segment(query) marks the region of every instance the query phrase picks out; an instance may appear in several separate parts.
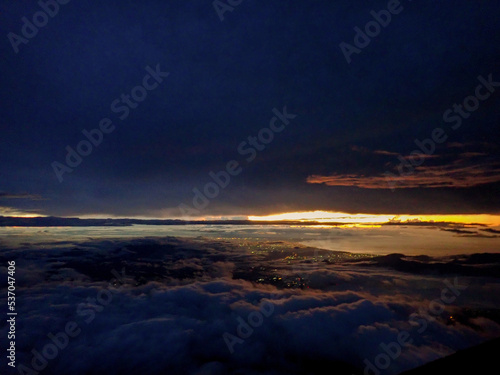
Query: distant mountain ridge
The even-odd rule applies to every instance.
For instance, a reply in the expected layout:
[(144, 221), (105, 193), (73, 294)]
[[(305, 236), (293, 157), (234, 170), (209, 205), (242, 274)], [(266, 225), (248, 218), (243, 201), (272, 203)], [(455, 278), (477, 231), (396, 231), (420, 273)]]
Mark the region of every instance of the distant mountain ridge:
[[(115, 219), (111, 218), (101, 219), (84, 219), (78, 218), (50, 217), (12, 217), (0, 216), (0, 227), (14, 226), (29, 227), (43, 227), (66, 226), (71, 227), (76, 226), (80, 227), (91, 226), (120, 226), (143, 225), (236, 225), (305, 225), (314, 225), (323, 224), (316, 221), (306, 222), (290, 220), (280, 221), (263, 221), (241, 220), (193, 220), (167, 219), (132, 219), (128, 218), (122, 219)], [(346, 223), (327, 223), (330, 225), (343, 225)]]

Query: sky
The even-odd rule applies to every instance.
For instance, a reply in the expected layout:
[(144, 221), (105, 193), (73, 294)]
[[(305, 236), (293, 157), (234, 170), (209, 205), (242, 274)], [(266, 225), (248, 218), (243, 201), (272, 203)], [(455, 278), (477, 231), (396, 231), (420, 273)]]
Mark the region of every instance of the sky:
[(500, 160), (498, 129), (500, 94), (498, 3), (486, 1), (419, 2), (355, 1), (243, 1), (235, 6), (221, 6), (209, 1), (109, 1), (97, 3), (71, 1), (48, 8), (52, 15), (43, 17), (39, 3), (0, 1), (0, 103), (0, 215), (42, 215), (95, 217), (112, 217), (259, 216), (291, 212), (314, 211), (378, 214), (499, 214)]

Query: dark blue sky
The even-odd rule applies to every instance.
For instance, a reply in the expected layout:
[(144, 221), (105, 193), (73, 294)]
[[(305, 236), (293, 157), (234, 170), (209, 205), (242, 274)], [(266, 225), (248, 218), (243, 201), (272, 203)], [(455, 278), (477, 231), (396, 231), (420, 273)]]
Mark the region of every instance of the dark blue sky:
[[(453, 130), (454, 121), (444, 122), (443, 114), (476, 93), (479, 76), (500, 83), (498, 18), (500, 4), (492, 1), (400, 1), (400, 12), (348, 63), (339, 45), (344, 42), (354, 45), (355, 27), (364, 30), (374, 11), (387, 9), (388, 1), (244, 1), (220, 19), (211, 1), (111, 1), (101, 2), (69, 1), (25, 44), (19, 44), (17, 54), (7, 34), (22, 36), (23, 16), (33, 22), (33, 15), (41, 9), (37, 2), (0, 1), (1, 40), (0, 81), (0, 206), (5, 214), (19, 210), (54, 215), (180, 216), (179, 203), (192, 208), (193, 188), (201, 189), (212, 180), (208, 172), (223, 170), (231, 159), (238, 161), (242, 171), (201, 210), (201, 215), (248, 215), (303, 210), (324, 210), (375, 213), (496, 213), (500, 212), (499, 124), (500, 87), (482, 87), (478, 107)], [(102, 118), (109, 118), (115, 127), (60, 183), (52, 167), (54, 161), (64, 164), (68, 146), (74, 149), (85, 138), (81, 131), (98, 128)], [(148, 65), (154, 69), (158, 64), (162, 71), (171, 73), (123, 120), (110, 109), (112, 103), (142, 83)], [(296, 116), (250, 163), (237, 148), (250, 136), (257, 136), (275, 115), (272, 110), (285, 108)], [(417, 147), (414, 141), (431, 138), (435, 128), (442, 128), (448, 138), (409, 169), (401, 177), (397, 168)], [(394, 175), (391, 190), (384, 173)]]

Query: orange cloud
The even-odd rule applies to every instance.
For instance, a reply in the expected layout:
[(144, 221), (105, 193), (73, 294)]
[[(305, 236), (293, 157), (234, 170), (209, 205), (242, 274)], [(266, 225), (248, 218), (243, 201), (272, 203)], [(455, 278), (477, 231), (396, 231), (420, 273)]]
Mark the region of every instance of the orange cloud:
[(476, 165), (462, 166), (455, 164), (440, 166), (423, 166), (415, 167), (413, 172), (407, 175), (400, 175), (387, 172), (383, 175), (373, 176), (368, 176), (352, 174), (339, 174), (328, 176), (312, 175), (307, 178), (307, 182), (313, 184), (324, 184), (330, 186), (348, 186), (368, 189), (423, 188), (466, 188), (491, 183), (500, 182), (500, 167), (497, 165)]

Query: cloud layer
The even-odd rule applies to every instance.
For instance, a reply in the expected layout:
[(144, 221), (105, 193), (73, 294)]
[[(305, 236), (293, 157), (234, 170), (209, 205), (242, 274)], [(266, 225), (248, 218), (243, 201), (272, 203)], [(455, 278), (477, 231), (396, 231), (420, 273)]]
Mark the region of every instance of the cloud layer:
[[(47, 335), (62, 332), (68, 322), (76, 322), (81, 331), (47, 366), (42, 373), (60, 374), (119, 374), (131, 372), (205, 374), (293, 374), (318, 373), (322, 365), (340, 374), (362, 369), (365, 358), (372, 361), (382, 352), (381, 344), (396, 340), (399, 332), (407, 330), (414, 341), (391, 364), (387, 371), (393, 374), (499, 335), (500, 329), (498, 313), (500, 285), (498, 278), (475, 277), (458, 267), (462, 263), (473, 268), (499, 262), (496, 256), (490, 254), (489, 259), (471, 258), (439, 259), (395, 256), (377, 257), (327, 251), (281, 242), (237, 242), (209, 240), (183, 240), (171, 238), (122, 241), (90, 241), (67, 246), (5, 250), (0, 258), (16, 260), (19, 290), (18, 363), (31, 366), (33, 348), (40, 352), (51, 342)], [(445, 306), (445, 311), (436, 315), (429, 314), (430, 301), (440, 298), (446, 279), (453, 282), (455, 275), (462, 275), (458, 278), (460, 285), (469, 285), (454, 302)], [(427, 326), (422, 333), (423, 324), (411, 324), (410, 317), (414, 312), (425, 318)], [(7, 326), (2, 322), (0, 334), (5, 335)], [(242, 339), (245, 323), (250, 328)], [(237, 339), (227, 344), (227, 336)], [(440, 270), (436, 262), (444, 264)]]

